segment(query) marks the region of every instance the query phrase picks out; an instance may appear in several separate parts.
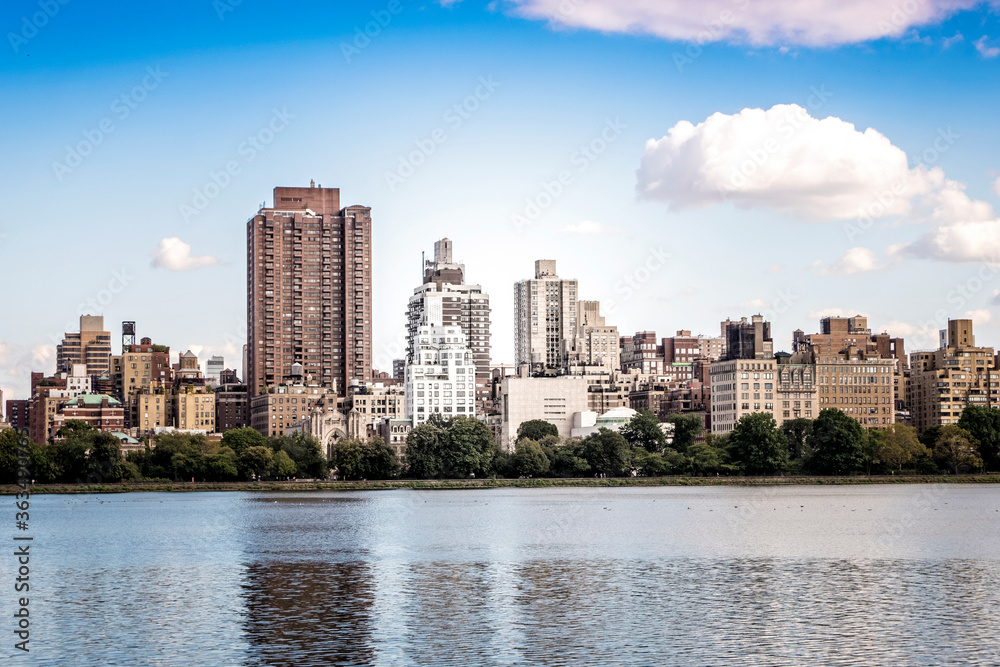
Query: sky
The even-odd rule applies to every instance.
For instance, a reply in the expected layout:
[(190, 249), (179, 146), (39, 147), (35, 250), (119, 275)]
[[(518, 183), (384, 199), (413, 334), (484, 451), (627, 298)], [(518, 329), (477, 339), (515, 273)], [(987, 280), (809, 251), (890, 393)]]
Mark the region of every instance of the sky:
[(400, 355), (407, 299), (419, 282), (421, 254), (447, 235), (471, 280), (491, 295), (493, 362), (513, 361), (513, 284), (532, 275), (535, 259), (556, 259), (559, 276), (580, 280), (580, 298), (600, 300), (605, 317), (625, 335), (644, 330), (718, 335), (720, 320), (763, 314), (770, 320), (777, 349), (788, 349), (793, 329), (815, 332), (823, 315), (868, 315), (871, 328), (907, 338), (908, 350), (933, 348), (948, 318), (974, 317), (978, 344), (1000, 346), (1000, 271), (1000, 134), (996, 129), (1000, 84), (1000, 4), (967, 0), (701, 0), (493, 0), (334, 2), (219, 0), (85, 3), (81, 0), (8, 0), (0, 10), (0, 110), (4, 212), (0, 219), (0, 388), (7, 398), (27, 397), (29, 371), (55, 371), (55, 346), (83, 313), (103, 315), (118, 350), (121, 320), (136, 320), (138, 336), (240, 367), (246, 315), (246, 222), (277, 186), (339, 186), (343, 203), (373, 208), (374, 362), (383, 371)]

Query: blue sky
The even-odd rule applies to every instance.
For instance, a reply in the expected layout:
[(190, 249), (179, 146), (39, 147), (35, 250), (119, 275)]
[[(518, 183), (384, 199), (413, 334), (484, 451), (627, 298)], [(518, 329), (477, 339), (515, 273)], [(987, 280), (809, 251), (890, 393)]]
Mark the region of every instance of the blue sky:
[[(531, 275), (535, 258), (557, 259), (560, 275), (580, 279), (582, 297), (600, 299), (622, 333), (653, 329), (665, 337), (681, 327), (714, 336), (720, 320), (763, 312), (773, 319), (777, 347), (787, 349), (792, 329), (815, 331), (822, 313), (867, 313), (874, 328), (907, 337), (910, 349), (931, 347), (944, 318), (975, 314), (980, 343), (1000, 345), (1000, 325), (992, 319), (1000, 281), (991, 268), (1000, 252), (998, 132), (1000, 25), (995, 6), (971, 1), (827, 2), (829, 12), (796, 9), (797, 2), (711, 0), (692, 8), (675, 0), (570, 0), (567, 14), (556, 0), (336, 3), (212, 0), (147, 3), (57, 1), (47, 4), (14, 0), (1, 9), (0, 84), (6, 211), (0, 222), (0, 279), (7, 302), (0, 323), (0, 386), (8, 397), (25, 395), (29, 370), (54, 371), (54, 344), (82, 312), (103, 314), (113, 332), (128, 318), (157, 342), (237, 363), (245, 324), (245, 222), (278, 184), (340, 186), (344, 202), (372, 206), (375, 232), (375, 357), (382, 369), (395, 356), (407, 298), (419, 279), (420, 254), (448, 235), (468, 274), (492, 295), (494, 362), (513, 359), (512, 284)], [(853, 212), (898, 184), (885, 213), (861, 230)], [(768, 133), (790, 113), (801, 113), (801, 128), (768, 144)], [(727, 197), (735, 169), (751, 171)], [(412, 173), (398, 168), (423, 146)], [(82, 144), (88, 154), (76, 162), (68, 150)], [(219, 178), (231, 161), (239, 173)], [(354, 41), (368, 23), (371, 39)]]

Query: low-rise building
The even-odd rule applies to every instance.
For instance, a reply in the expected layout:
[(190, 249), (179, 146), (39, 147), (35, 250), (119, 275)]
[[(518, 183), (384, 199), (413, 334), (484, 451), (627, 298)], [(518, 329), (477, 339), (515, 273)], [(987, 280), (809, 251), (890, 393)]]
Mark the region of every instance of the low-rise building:
[(49, 427), (48, 440), (54, 439), (60, 428), (67, 422), (73, 420), (85, 422), (100, 431), (121, 431), (124, 425), (124, 410), (120, 401), (108, 395), (88, 394), (81, 394), (69, 400), (62, 399), (57, 412), (52, 419)]
[(503, 378), (501, 393), (501, 424), (499, 446), (506, 451), (513, 451), (518, 429), (523, 422), (538, 419), (546, 421), (556, 426), (560, 437), (571, 437), (574, 414), (588, 410), (587, 378), (576, 376), (539, 377), (527, 377), (527, 365), (522, 376)]

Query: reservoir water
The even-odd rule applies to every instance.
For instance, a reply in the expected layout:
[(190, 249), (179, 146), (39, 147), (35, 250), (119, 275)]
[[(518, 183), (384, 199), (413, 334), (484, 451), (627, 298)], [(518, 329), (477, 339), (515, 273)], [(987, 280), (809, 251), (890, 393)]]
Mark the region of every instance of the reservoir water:
[(875, 485), (871, 486), (585, 488), (289, 493), (180, 493), (31, 497), (31, 653), (13, 650), (15, 558), (1, 558), (4, 665), (289, 665), (1000, 665), (1000, 486)]

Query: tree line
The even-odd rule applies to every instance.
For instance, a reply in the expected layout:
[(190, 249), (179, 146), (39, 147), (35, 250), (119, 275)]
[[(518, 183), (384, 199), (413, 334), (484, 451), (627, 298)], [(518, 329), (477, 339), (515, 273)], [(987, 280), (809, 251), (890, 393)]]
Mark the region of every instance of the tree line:
[[(202, 436), (172, 433), (155, 437), (155, 446), (123, 456), (118, 439), (83, 422), (69, 421), (60, 430), (55, 445), (30, 444), (32, 476), (39, 483), (88, 483), (153, 480), (216, 482), (300, 478), (325, 478), (332, 472), (342, 480), (407, 478), (417, 479), (623, 476), (708, 475), (717, 476), (942, 474), (1000, 471), (1000, 410), (970, 405), (957, 423), (930, 428), (918, 437), (914, 428), (896, 423), (885, 429), (867, 429), (836, 409), (823, 409), (816, 419), (794, 419), (779, 426), (767, 412), (744, 415), (732, 431), (723, 436), (704, 434), (699, 415), (668, 415), (672, 430), (668, 436), (654, 412), (642, 410), (616, 432), (603, 428), (586, 437), (561, 438), (555, 425), (539, 419), (521, 423), (512, 453), (497, 447), (490, 427), (475, 418), (458, 417), (448, 420), (436, 415), (409, 432), (404, 462), (377, 435), (367, 440), (343, 439), (333, 445), (331, 458), (327, 461), (316, 438), (302, 434), (266, 438), (251, 427), (227, 431), (219, 442)], [(0, 483), (15, 482), (18, 433), (11, 429), (0, 432)]]

